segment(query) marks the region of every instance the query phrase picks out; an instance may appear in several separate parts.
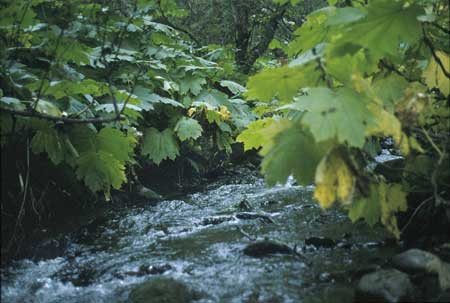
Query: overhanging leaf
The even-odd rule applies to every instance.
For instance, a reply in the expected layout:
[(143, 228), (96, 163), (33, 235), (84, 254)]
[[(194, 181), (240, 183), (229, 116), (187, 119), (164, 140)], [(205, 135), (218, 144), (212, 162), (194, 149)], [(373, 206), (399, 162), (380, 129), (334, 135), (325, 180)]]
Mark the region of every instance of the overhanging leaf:
[(179, 148), (175, 138), (175, 134), (172, 130), (168, 128), (161, 132), (155, 128), (149, 128), (145, 130), (142, 147), (142, 154), (148, 156), (152, 161), (158, 165), (160, 164), (162, 160), (167, 159), (174, 160), (179, 154)]
[(201, 136), (203, 130), (201, 126), (198, 122), (197, 120), (191, 118), (183, 117), (177, 122), (177, 123), (175, 127), (175, 131), (182, 142), (188, 139), (194, 139), (194, 140)]

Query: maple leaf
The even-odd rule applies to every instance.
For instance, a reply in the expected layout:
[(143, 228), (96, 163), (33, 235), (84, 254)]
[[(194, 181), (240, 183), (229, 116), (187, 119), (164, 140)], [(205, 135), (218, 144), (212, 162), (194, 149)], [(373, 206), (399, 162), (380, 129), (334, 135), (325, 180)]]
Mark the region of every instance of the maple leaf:
[(339, 48), (341, 43), (349, 43), (359, 45), (369, 50), (375, 60), (388, 56), (392, 58), (398, 57), (401, 43), (405, 46), (409, 46), (417, 44), (421, 36), (421, 25), (417, 17), (424, 14), (424, 10), (418, 5), (411, 3), (407, 4), (403, 1), (380, 0), (371, 2), (367, 7), (367, 15), (363, 18), (355, 22), (348, 25), (340, 39), (336, 43)]
[(119, 130), (114, 128), (103, 128), (97, 135), (97, 147), (98, 149), (112, 154), (114, 158), (122, 162), (128, 162), (132, 160), (133, 151), (135, 146), (135, 141), (134, 141)]
[(120, 189), (121, 185), (126, 181), (125, 166), (110, 153), (103, 151), (91, 151), (81, 155), (77, 160), (77, 168), (76, 173), (78, 178), (83, 180), (87, 187), (94, 192), (100, 191), (109, 192), (111, 186), (116, 189)]
[(46, 130), (38, 130), (31, 141), (31, 145), (32, 151), (36, 154), (43, 153), (41, 152), (46, 152), (51, 161), (56, 165), (60, 163), (64, 160), (65, 151), (64, 142), (60, 139), (59, 135), (55, 129), (50, 128)]
[[(437, 87), (444, 95), (448, 96), (450, 93), (450, 80), (444, 73), (442, 69), (433, 57), (430, 58), (428, 66), (424, 72), (423, 77), (425, 78), (426, 84), (430, 87)], [(440, 51), (436, 51), (436, 54), (441, 61), (444, 67), (449, 71), (450, 63), (449, 55), (444, 52)]]
[(192, 118), (182, 117), (177, 123), (175, 127), (175, 131), (181, 141), (184, 141), (188, 139), (194, 139), (194, 140), (201, 136), (203, 130), (201, 126), (197, 120)]
[(319, 203), (322, 208), (329, 208), (334, 202), (338, 200), (343, 204), (349, 204), (354, 190), (355, 181), (355, 177), (342, 157), (337, 150), (334, 150), (322, 159), (316, 169), (315, 180), (316, 188), (314, 192), (314, 197)]
[(174, 132), (168, 128), (161, 132), (155, 128), (147, 128), (144, 133), (144, 138), (142, 146), (142, 154), (148, 156), (155, 164), (159, 165), (163, 159), (167, 159), (174, 160), (179, 154), (179, 148), (175, 136)]
[(249, 99), (257, 100), (267, 102), (271, 101), (276, 98), (283, 102), (292, 101), (293, 97), (297, 95), (300, 89), (311, 84), (315, 84), (317, 79), (313, 79), (317, 71), (306, 69), (302, 66), (292, 67), (286, 65), (278, 68), (268, 69), (261, 72), (250, 78), (247, 84), (248, 91), (245, 94), (248, 100)]
[(368, 225), (372, 226), (376, 224), (379, 220), (381, 215), (380, 202), (378, 190), (377, 186), (372, 186), (368, 197), (362, 197), (356, 200), (348, 206), (349, 213), (348, 214), (353, 223), (360, 219), (364, 219)]
[(180, 86), (179, 84), (180, 92), (180, 93), (184, 94), (188, 92), (189, 91), (194, 95), (198, 95), (202, 90), (202, 85), (206, 84), (207, 83), (205, 78), (192, 76), (193, 75), (190, 75), (180, 80)]
[(341, 143), (347, 142), (350, 146), (362, 147), (365, 141), (366, 129), (371, 126), (375, 125), (375, 119), (372, 113), (368, 108), (367, 104), (368, 102), (367, 97), (352, 90), (347, 88), (341, 88), (334, 91), (324, 87), (310, 88), (307, 96), (300, 96), (298, 104), (298, 109), (307, 111), (304, 115), (302, 122), (309, 127), (313, 135), (317, 142), (323, 141), (336, 138)]
[(315, 144), (313, 137), (307, 132), (292, 124), (290, 124), (282, 131), (277, 134), (274, 139), (272, 144), (265, 146), (261, 152), (265, 156), (262, 165), (262, 170), (265, 175), (266, 180), (269, 185), (273, 185), (279, 182), (284, 184), (289, 176), (293, 175), (300, 184), (308, 185), (314, 182), (314, 172), (322, 157), (326, 151), (325, 145), (321, 145)]
[(286, 119), (277, 120), (273, 118), (266, 118), (264, 119), (256, 120), (247, 125), (247, 129), (242, 132), (235, 141), (244, 143), (244, 150), (246, 151), (254, 148), (257, 149), (261, 147), (268, 146), (273, 139), (275, 135), (286, 127), (286, 125), (289, 125), (289, 121)]

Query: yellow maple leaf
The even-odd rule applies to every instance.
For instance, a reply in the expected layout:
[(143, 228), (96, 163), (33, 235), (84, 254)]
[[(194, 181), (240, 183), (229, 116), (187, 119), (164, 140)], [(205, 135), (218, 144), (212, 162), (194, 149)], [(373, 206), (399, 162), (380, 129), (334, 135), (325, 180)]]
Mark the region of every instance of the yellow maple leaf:
[(400, 184), (389, 185), (383, 182), (379, 186), (379, 198), (381, 210), (381, 221), (386, 228), (398, 239), (400, 238), (400, 230), (398, 229), (397, 220), (395, 213), (401, 211), (406, 211), (407, 205), (406, 195), (402, 188)]
[(373, 112), (376, 118), (376, 122), (373, 127), (368, 127), (368, 135), (376, 135), (391, 136), (397, 144), (400, 144), (401, 139), (402, 135), (402, 130), (400, 121), (394, 115), (383, 109), (380, 105), (371, 103), (369, 106), (370, 111)]
[[(429, 65), (428, 66), (423, 73), (423, 76), (425, 79), (426, 84), (430, 87), (438, 87), (441, 92), (445, 95), (450, 95), (450, 79), (446, 77), (441, 67), (432, 56), (429, 61)], [(436, 51), (436, 54), (442, 63), (443, 66), (448, 69), (450, 65), (449, 55), (444, 52), (440, 51)]]
[(338, 151), (334, 150), (322, 159), (316, 170), (316, 178), (315, 176), (316, 188), (314, 194), (314, 198), (318, 201), (321, 207), (325, 209), (331, 207), (334, 202), (338, 200), (343, 204), (349, 204), (351, 200), (354, 189), (355, 177), (344, 160), (341, 156)]

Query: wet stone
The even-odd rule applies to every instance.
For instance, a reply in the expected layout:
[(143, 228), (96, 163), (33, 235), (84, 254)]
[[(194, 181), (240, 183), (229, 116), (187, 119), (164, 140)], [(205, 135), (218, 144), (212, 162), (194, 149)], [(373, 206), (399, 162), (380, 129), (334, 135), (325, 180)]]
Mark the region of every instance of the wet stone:
[(196, 297), (193, 291), (192, 291), (182, 282), (169, 278), (157, 278), (145, 282), (133, 289), (130, 294), (128, 299), (128, 303), (188, 303), (193, 301)]
[(402, 302), (410, 302), (413, 298), (413, 286), (407, 274), (394, 269), (386, 269), (367, 274), (362, 277), (357, 286), (356, 291), (355, 302), (387, 302), (391, 303)]
[(435, 267), (434, 263), (438, 264), (442, 263), (439, 258), (433, 254), (419, 249), (411, 249), (404, 252), (393, 257), (392, 260), (393, 265), (400, 270), (411, 273), (418, 273), (431, 272), (433, 266)]
[(334, 247), (336, 246), (336, 242), (333, 240), (329, 238), (323, 237), (310, 237), (304, 240), (306, 245), (311, 245), (317, 248), (319, 247), (330, 248)]
[(269, 241), (261, 241), (254, 243), (248, 245), (243, 251), (245, 255), (253, 257), (263, 257), (275, 254), (295, 254), (294, 250), (284, 244), (278, 243), (273, 241)]
[(248, 220), (259, 219), (263, 222), (268, 223), (274, 223), (273, 219), (269, 216), (264, 214), (255, 213), (249, 212), (243, 212), (236, 214), (235, 217), (242, 220)]
[(237, 207), (239, 210), (244, 211), (248, 211), (252, 210), (252, 207), (250, 203), (245, 199), (244, 199), (240, 201)]
[(219, 217), (214, 217), (204, 218), (200, 224), (205, 226), (208, 225), (217, 225), (225, 222), (234, 220), (234, 218), (233, 217), (221, 216)]

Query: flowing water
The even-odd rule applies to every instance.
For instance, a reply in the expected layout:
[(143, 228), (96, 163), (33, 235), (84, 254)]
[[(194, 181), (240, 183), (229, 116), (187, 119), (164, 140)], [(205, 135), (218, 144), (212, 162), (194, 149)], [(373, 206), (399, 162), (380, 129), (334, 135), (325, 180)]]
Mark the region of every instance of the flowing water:
[[(155, 204), (134, 203), (113, 208), (105, 212), (100, 218), (69, 235), (69, 243), (61, 256), (50, 259), (32, 260), (28, 259), (17, 261), (9, 267), (2, 270), (1, 298), (3, 303), (16, 302), (64, 302), (68, 303), (105, 302), (127, 302), (129, 291), (138, 284), (161, 275), (177, 279), (203, 295), (200, 302), (352, 302), (354, 280), (367, 269), (371, 269), (383, 263), (386, 256), (391, 255), (396, 248), (385, 244), (382, 231), (368, 228), (362, 224), (351, 224), (344, 212), (334, 209), (323, 213), (312, 200), (312, 188), (297, 186), (289, 182), (285, 185), (268, 188), (260, 177), (245, 169), (240, 174), (206, 186), (203, 191)], [(262, 258), (247, 257), (242, 251), (247, 245), (254, 242), (254, 238), (276, 240), (296, 249), (304, 255), (307, 261), (294, 255), (273, 255)], [(313, 237), (325, 237), (337, 242), (329, 247), (306, 245), (305, 240)], [(244, 210), (256, 214), (264, 214), (264, 218), (236, 218)]]

